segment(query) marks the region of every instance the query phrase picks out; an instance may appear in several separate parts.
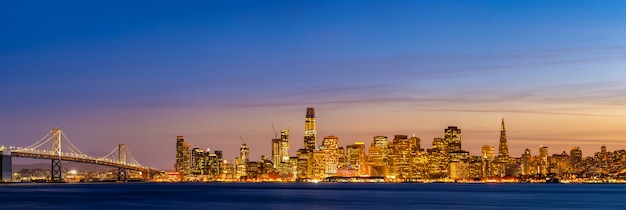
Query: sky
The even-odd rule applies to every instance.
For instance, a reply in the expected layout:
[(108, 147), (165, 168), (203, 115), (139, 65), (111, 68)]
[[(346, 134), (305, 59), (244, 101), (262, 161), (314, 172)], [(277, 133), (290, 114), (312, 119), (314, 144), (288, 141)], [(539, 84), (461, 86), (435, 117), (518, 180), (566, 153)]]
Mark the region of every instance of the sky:
[(277, 130), (290, 128), (291, 156), (303, 145), (304, 121), (306, 107), (314, 107), (317, 115), (318, 145), (324, 136), (337, 135), (341, 146), (364, 140), (368, 146), (375, 135), (415, 135), (420, 138), (422, 148), (431, 148), (432, 138), (441, 137), (446, 126), (457, 126), (462, 129), (462, 148), (477, 156), (483, 144), (498, 147), (501, 118), (505, 118), (510, 154), (517, 157), (528, 147), (535, 156), (541, 146), (548, 146), (551, 154), (581, 147), (584, 156), (590, 156), (604, 145), (610, 150), (626, 149), (626, 22), (625, 1), (332, 1), (55, 1), (7, 0), (0, 3), (0, 145), (28, 146), (59, 126), (75, 146), (92, 155), (106, 155), (120, 143), (126, 143), (134, 158), (144, 165), (166, 169), (174, 168), (176, 136), (182, 135), (194, 147), (222, 150), (226, 159), (231, 160), (238, 155), (242, 140), (250, 147), (251, 160), (259, 160), (262, 155), (271, 155), (272, 123)]

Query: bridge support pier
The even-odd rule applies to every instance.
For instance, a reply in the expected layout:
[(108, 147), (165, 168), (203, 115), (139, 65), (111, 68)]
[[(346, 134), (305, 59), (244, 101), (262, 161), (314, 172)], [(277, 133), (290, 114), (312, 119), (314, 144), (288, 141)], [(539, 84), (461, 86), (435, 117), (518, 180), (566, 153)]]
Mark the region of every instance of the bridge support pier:
[(52, 160), (51, 173), (51, 181), (54, 182), (61, 182), (62, 180), (62, 175), (61, 160), (59, 159), (54, 159)]
[(127, 182), (128, 180), (128, 169), (124, 168), (118, 168), (118, 181)]

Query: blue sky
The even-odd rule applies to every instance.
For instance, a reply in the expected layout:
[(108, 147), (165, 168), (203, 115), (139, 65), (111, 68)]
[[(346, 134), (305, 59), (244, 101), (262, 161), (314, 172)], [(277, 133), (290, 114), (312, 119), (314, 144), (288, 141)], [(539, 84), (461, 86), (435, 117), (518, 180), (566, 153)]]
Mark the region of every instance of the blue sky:
[(588, 156), (604, 143), (611, 149), (622, 149), (626, 139), (621, 130), (626, 123), (626, 70), (626, 14), (624, 1), (341, 1), (41, 1), (1, 1), (0, 6), (0, 94), (0, 131), (5, 137), (0, 144), (23, 146), (37, 140), (53, 127), (61, 127), (83, 151), (107, 154), (102, 149), (123, 142), (129, 144), (140, 162), (164, 168), (173, 167), (175, 135), (185, 135), (192, 145), (223, 150), (230, 160), (236, 155), (240, 136), (246, 137), (253, 158), (270, 154), (271, 122), (292, 129), (292, 153), (302, 145), (303, 118), (307, 105), (317, 108), (320, 135), (338, 135), (342, 146), (357, 141), (371, 142), (371, 136), (416, 133), (425, 148), (450, 124), (464, 128), (464, 147), (476, 155), (483, 144), (497, 145), (500, 117), (507, 118), (512, 155), (520, 154), (525, 149), (548, 145), (555, 153), (580, 145)]

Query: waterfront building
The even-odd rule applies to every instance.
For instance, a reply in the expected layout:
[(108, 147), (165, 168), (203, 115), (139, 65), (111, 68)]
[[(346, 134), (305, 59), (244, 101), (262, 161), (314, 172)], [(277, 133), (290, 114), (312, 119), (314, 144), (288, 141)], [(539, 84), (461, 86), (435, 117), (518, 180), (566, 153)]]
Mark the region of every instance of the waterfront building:
[(312, 152), (316, 149), (316, 137), (317, 133), (316, 126), (316, 120), (314, 108), (310, 107), (308, 107), (306, 113), (305, 121), (304, 142), (304, 149), (306, 149)]
[(344, 147), (338, 147), (338, 160), (339, 162), (338, 169), (348, 169), (348, 158), (346, 154), (346, 151)]
[(234, 161), (233, 178), (238, 180), (245, 179), (245, 178), (247, 175), (247, 164), (242, 158), (238, 157), (236, 157)]
[(482, 156), (470, 156), (468, 162), (468, 168), (469, 166), (468, 175), (468, 179), (471, 180), (479, 180), (485, 177), (483, 169), (484, 159)]
[(550, 157), (548, 158), (549, 172), (558, 175), (563, 175), (569, 173), (571, 170), (571, 160), (569, 155), (564, 151), (560, 154), (554, 154)]
[(368, 171), (367, 166), (367, 161), (365, 153), (365, 146), (364, 142), (355, 142), (355, 143), (346, 147), (347, 153), (348, 170), (349, 169), (356, 169), (359, 176), (366, 175), (367, 175)]
[(204, 150), (197, 147), (191, 150), (191, 174), (196, 175), (205, 175), (206, 173), (206, 169), (208, 158), (208, 156), (209, 152)]
[[(326, 156), (326, 151), (324, 150), (315, 150), (312, 155), (311, 178), (315, 180), (322, 180), (327, 177), (327, 173), (326, 171), (327, 167)], [(336, 169), (335, 172), (336, 174)]]
[(322, 149), (325, 153), (324, 154), (326, 155), (324, 159), (325, 161), (325, 169), (327, 176), (333, 176), (337, 174), (337, 171), (339, 167), (339, 158), (338, 137), (334, 136), (326, 136), (323, 140), (322, 145)]
[(372, 176), (388, 176), (387, 157), (388, 142), (386, 136), (375, 136), (368, 150), (368, 162), (370, 166), (370, 170), (369, 174)]
[(307, 149), (299, 149), (296, 154), (297, 156), (297, 179), (304, 180), (313, 178), (312, 177), (312, 154), (314, 152)]
[(190, 174), (191, 172), (190, 144), (187, 142), (185, 142), (184, 136), (177, 136), (176, 143), (176, 161), (174, 166), (174, 170), (178, 172), (180, 172), (184, 174)]
[(450, 152), (450, 166), (449, 170), (451, 179), (459, 180), (463, 180), (468, 178), (470, 169), (469, 166), (469, 152), (460, 150), (462, 151), (458, 151)]
[(391, 166), (390, 174), (395, 176), (399, 178), (406, 178), (410, 177), (411, 171), (411, 158), (412, 150), (411, 145), (407, 136), (408, 135), (395, 135), (392, 143), (393, 147), (392, 165)]

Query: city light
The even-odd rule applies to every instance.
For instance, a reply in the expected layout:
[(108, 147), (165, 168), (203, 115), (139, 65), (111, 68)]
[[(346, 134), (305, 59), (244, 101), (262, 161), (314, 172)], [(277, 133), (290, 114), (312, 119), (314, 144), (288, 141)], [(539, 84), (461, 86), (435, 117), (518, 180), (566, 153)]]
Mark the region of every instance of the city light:
[(211, 154), (198, 148), (190, 149), (182, 136), (177, 137), (176, 181), (191, 181), (195, 180), (249, 182), (275, 181), (308, 182), (419, 182), (427, 183), (434, 182), (492, 183), (497, 182), (553, 182), (574, 183), (619, 180), (626, 179), (626, 169), (621, 163), (626, 160), (626, 150), (610, 152), (604, 147), (592, 157), (583, 157), (579, 147), (573, 147), (571, 151), (550, 155), (546, 146), (537, 149), (537, 155), (532, 155), (532, 150), (528, 149), (519, 157), (510, 157), (507, 135), (504, 118), (500, 123), (500, 139), (493, 142), (498, 142), (497, 152), (494, 146), (488, 145), (482, 146), (480, 154), (472, 155), (462, 148), (462, 129), (457, 126), (449, 126), (443, 130), (442, 138), (433, 138), (431, 148), (423, 147), (423, 141), (414, 134), (412, 136), (396, 134), (391, 140), (386, 136), (374, 136), (369, 147), (362, 140), (343, 146), (339, 146), (340, 138), (336, 136), (324, 136), (321, 146), (316, 144), (317, 128), (314, 109), (310, 107), (306, 109), (304, 143), (305, 147), (298, 150), (294, 156), (288, 156), (289, 140), (289, 130), (282, 130), (280, 139), (277, 132), (271, 142), (271, 156), (262, 156), (260, 161), (251, 161), (249, 156), (250, 148), (242, 141), (239, 156), (231, 163), (223, 159), (221, 150)]

